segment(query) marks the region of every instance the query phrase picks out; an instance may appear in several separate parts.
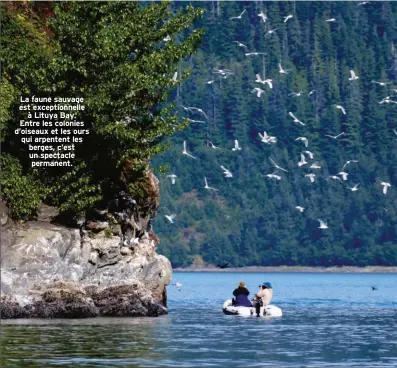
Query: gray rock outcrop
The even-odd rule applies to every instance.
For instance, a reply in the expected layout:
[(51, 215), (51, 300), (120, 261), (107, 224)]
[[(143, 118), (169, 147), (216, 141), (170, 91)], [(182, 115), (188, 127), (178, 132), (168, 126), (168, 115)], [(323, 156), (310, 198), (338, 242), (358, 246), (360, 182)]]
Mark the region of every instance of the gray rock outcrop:
[(147, 184), (151, 190), (144, 198), (133, 198), (125, 193), (121, 193), (104, 208), (97, 211), (77, 229), (50, 223), (57, 215), (56, 209), (46, 206), (39, 212), (38, 221), (31, 221), (18, 226), (9, 219), (4, 203), (0, 206), (1, 214), (1, 318), (75, 318), (101, 316), (156, 316), (167, 313), (166, 296), (166, 285), (171, 281), (172, 271), (170, 261), (156, 252), (158, 241), (151, 228), (150, 221), (154, 216), (159, 204), (158, 182), (155, 176), (149, 172), (147, 179)]

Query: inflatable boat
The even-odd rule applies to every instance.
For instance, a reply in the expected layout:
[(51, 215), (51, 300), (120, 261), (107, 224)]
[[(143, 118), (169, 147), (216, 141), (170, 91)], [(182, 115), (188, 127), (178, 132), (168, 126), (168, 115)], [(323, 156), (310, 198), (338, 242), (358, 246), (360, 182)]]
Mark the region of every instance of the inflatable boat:
[[(223, 307), (223, 312), (227, 315), (232, 315), (247, 316), (245, 317), (252, 316), (256, 316), (256, 312), (254, 307), (232, 306), (232, 299), (229, 299), (224, 302)], [(274, 305), (268, 305), (268, 306), (260, 308), (260, 317), (282, 317), (282, 310), (278, 307)]]

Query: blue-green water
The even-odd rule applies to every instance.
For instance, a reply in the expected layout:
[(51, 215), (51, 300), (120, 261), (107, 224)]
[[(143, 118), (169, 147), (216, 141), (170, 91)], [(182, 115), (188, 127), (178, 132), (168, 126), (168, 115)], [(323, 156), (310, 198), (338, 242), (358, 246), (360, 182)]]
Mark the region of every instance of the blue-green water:
[[(1, 342), (1, 367), (213, 367), (397, 367), (397, 274), (349, 274), (275, 273), (271, 274), (253, 273), (174, 273), (174, 280), (184, 284), (180, 292), (172, 285), (168, 289), (170, 315), (157, 318), (104, 318), (80, 320), (24, 320), (2, 321)], [(273, 285), (274, 293), (273, 303), (283, 309), (284, 316), (278, 319), (247, 318), (223, 315), (221, 308), (223, 301), (231, 297), (231, 293), (239, 280), (244, 280), (253, 295), (261, 282), (270, 281)]]

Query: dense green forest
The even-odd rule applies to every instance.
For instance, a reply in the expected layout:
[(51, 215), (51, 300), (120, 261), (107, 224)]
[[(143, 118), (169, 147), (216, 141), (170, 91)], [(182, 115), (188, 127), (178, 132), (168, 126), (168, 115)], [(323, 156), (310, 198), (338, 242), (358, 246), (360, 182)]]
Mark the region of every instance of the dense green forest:
[[(267, 265), (306, 265), (319, 266), (342, 265), (397, 265), (397, 199), (396, 195), (397, 167), (397, 2), (218, 2), (192, 3), (205, 9), (204, 17), (194, 24), (206, 30), (199, 52), (179, 64), (179, 73), (191, 69), (191, 76), (171, 94), (181, 116), (202, 122), (191, 122), (189, 128), (168, 139), (172, 149), (152, 159), (152, 166), (169, 165), (167, 174), (158, 173), (161, 184), (161, 206), (154, 224), (161, 241), (159, 251), (171, 259), (174, 266), (228, 263), (232, 266)], [(276, 143), (262, 142), (258, 134), (264, 132), (277, 139)], [(271, 78), (273, 86), (256, 82), (256, 73), (262, 79)], [(217, 191), (204, 188), (204, 176)], [(232, 151), (235, 138), (239, 141), (242, 150)], [(233, 177), (224, 177), (221, 164), (232, 173)], [(195, 159), (182, 154), (184, 140), (188, 151)], [(320, 229), (318, 218), (328, 224), (328, 229)], [(259, 99), (253, 89), (258, 87), (264, 91)], [(276, 170), (271, 160), (288, 171)], [(186, 4), (173, 3), (174, 11)], [(174, 185), (171, 181), (170, 174), (178, 175)], [(176, 215), (171, 223), (164, 215)], [(289, 112), (306, 125), (295, 122)], [(308, 138), (308, 148), (303, 141), (297, 137)], [(313, 160), (303, 150), (314, 153)], [(204, 114), (196, 110), (186, 107), (196, 107), (203, 110)], [(244, 55), (251, 52), (266, 53), (255, 55)], [(350, 70), (354, 71), (358, 79), (353, 79)], [(316, 174), (312, 184), (309, 175)], [(211, 148), (211, 143), (221, 149)]]

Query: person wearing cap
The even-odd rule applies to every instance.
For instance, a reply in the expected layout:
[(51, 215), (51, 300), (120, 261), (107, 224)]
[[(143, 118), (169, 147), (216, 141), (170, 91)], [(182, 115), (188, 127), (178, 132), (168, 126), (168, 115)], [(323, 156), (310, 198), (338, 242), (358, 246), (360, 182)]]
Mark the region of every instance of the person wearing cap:
[(264, 282), (263, 284), (259, 286), (259, 290), (255, 296), (256, 301), (255, 306), (257, 316), (259, 317), (260, 313), (260, 307), (263, 306), (265, 307), (269, 305), (272, 299), (273, 293), (273, 291), (272, 286), (270, 282)]
[(233, 291), (233, 295), (235, 296), (234, 303), (235, 307), (236, 306), (252, 307), (252, 304), (248, 298), (249, 292), (244, 281), (240, 281), (237, 288)]

